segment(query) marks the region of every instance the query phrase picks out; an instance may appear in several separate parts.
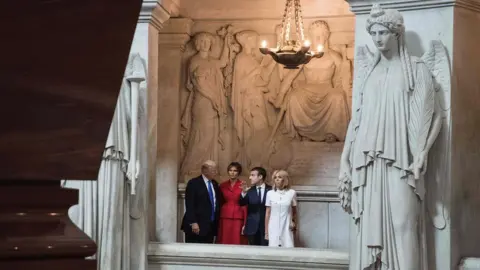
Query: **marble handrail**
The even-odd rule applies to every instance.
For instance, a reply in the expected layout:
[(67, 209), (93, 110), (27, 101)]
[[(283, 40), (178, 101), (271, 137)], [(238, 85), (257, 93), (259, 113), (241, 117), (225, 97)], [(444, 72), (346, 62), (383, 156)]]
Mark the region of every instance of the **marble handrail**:
[(163, 244), (153, 242), (149, 244), (148, 255), (149, 269), (163, 269), (158, 265), (181, 265), (211, 267), (222, 267), (222, 269), (243, 267), (242, 269), (322, 269), (328, 270), (348, 269), (349, 258), (348, 253), (339, 251), (298, 248), (282, 248), (250, 246), (228, 245), (189, 244), (179, 243)]

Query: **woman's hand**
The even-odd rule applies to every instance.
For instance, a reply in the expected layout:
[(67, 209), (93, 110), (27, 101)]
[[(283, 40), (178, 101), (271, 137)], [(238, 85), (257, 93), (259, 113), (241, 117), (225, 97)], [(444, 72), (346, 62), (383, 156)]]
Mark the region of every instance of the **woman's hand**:
[(265, 232), (265, 240), (269, 240), (269, 236), (268, 232)]
[(241, 233), (241, 235), (244, 235), (244, 232), (245, 226), (242, 226)]
[(293, 220), (290, 224), (290, 229), (291, 231), (295, 231), (296, 229), (296, 224)]

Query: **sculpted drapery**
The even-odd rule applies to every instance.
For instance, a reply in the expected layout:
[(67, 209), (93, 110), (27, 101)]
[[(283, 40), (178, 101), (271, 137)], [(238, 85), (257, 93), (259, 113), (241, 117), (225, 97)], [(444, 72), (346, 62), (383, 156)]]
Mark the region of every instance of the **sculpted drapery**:
[(235, 60), (232, 89), (231, 106), (234, 114), (233, 121), (236, 134), (237, 148), (237, 160), (248, 167), (260, 165), (261, 161), (260, 158), (263, 145), (270, 132), (270, 128), (271, 124), (267, 114), (267, 101), (264, 94), (269, 91), (267, 87), (275, 64), (271, 59), (266, 57), (260, 62), (255, 55), (254, 50), (258, 50), (258, 33), (249, 30), (236, 33), (236, 38), (242, 48)]
[(64, 181), (64, 187), (79, 188), (79, 205), (74, 207), (70, 213), (72, 220), (96, 242), (98, 249), (96, 256), (98, 268), (104, 270), (129, 270), (133, 268), (141, 270), (146, 269), (147, 263), (141, 254), (146, 254), (146, 194), (147, 190), (146, 177), (146, 132), (147, 128), (146, 117), (146, 88), (139, 85), (146, 80), (146, 68), (143, 60), (139, 54), (132, 54), (129, 58), (107, 140), (101, 163), (97, 181), (76, 181), (68, 180)]
[(190, 91), (186, 107), (183, 113), (181, 122), (183, 142), (186, 147), (186, 152), (182, 164), (181, 171), (186, 174), (190, 174), (190, 170), (197, 170), (205, 160), (219, 160), (219, 151), (224, 148), (224, 132), (226, 127), (227, 109), (227, 103), (226, 94), (224, 86), (224, 77), (222, 70), (228, 63), (229, 50), (228, 47), (232, 38), (231, 34), (226, 35), (222, 54), (219, 60), (210, 55), (214, 39), (213, 35), (209, 33), (203, 32), (195, 35), (195, 47), (198, 52), (191, 58), (188, 67), (186, 88)]
[(329, 42), (330, 31), (327, 22), (319, 20), (312, 23), (309, 30), (313, 44), (312, 48), (323, 47), (324, 55), (320, 58), (314, 58), (307, 64), (294, 71), (289, 71), (285, 74), (285, 78), (281, 84), (278, 96), (274, 99), (274, 103), (277, 108), (285, 108), (285, 126), (287, 135), (291, 138), (305, 139), (313, 141), (325, 141), (329, 142), (344, 141), (350, 116), (349, 107), (347, 100), (347, 94), (349, 90), (344, 87), (349, 85), (351, 79), (349, 66), (344, 65), (344, 61), (348, 62), (347, 58), (343, 60), (340, 53), (330, 49)]
[[(349, 126), (341, 162), (340, 181), (342, 203), (346, 210), (351, 213), (356, 224), (355, 245), (352, 249), (350, 270), (367, 269), (374, 265), (379, 269), (399, 270), (410, 269), (424, 269), (425, 263), (420, 247), (424, 234), (420, 225), (421, 207), (425, 193), (423, 179), (428, 153), (439, 132), (441, 125), (440, 111), (435, 102), (435, 79), (430, 71), (438, 66), (427, 57), (419, 58), (409, 56), (405, 44), (405, 29), (402, 15), (396, 10), (384, 10), (375, 5), (367, 22), (367, 29), (378, 49), (375, 54), (370, 54), (367, 48), (358, 48), (356, 59), (354, 89), (353, 116)], [(439, 43), (433, 43), (439, 57), (446, 54)]]

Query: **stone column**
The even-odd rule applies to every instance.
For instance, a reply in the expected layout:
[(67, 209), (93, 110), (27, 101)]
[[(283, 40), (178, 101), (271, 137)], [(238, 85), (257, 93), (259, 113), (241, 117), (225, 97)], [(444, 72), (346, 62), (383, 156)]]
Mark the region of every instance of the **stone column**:
[(420, 56), (429, 49), (429, 41), (434, 40), (441, 40), (449, 51), (452, 76), (451, 90), (445, 101), (447, 114), (443, 122), (442, 130), (429, 156), (428, 171), (426, 179), (428, 215), (432, 217), (427, 221), (428, 257), (428, 269), (457, 269), (462, 257), (480, 257), (480, 214), (480, 186), (478, 182), (480, 178), (480, 141), (478, 137), (480, 126), (480, 108), (477, 104), (480, 99), (480, 77), (478, 73), (480, 69), (480, 60), (478, 49), (480, 42), (480, 5), (480, 1), (430, 0), (406, 1), (381, 1), (349, 0), (352, 12), (356, 13), (356, 27), (355, 40), (356, 46), (366, 44), (373, 48), (372, 40), (364, 28), (372, 3), (380, 3), (383, 8), (390, 8), (400, 10), (405, 18), (407, 46), (411, 55)]
[[(146, 100), (147, 116), (147, 123), (140, 123), (140, 135), (139, 140), (147, 140), (139, 143), (146, 151), (141, 151), (141, 155), (145, 155), (140, 160), (147, 160), (146, 164), (141, 164), (141, 171), (146, 170), (146, 174), (137, 185), (137, 195), (130, 197), (131, 205), (133, 211), (130, 219), (130, 269), (144, 270), (148, 268), (148, 264), (146, 258), (148, 243), (151, 238), (150, 234), (154, 235), (154, 205), (150, 203), (152, 196), (155, 192), (152, 178), (155, 179), (156, 141), (156, 133), (151, 132), (151, 126), (156, 127), (157, 116), (156, 107), (157, 109), (156, 92), (151, 90), (156, 88), (157, 84), (155, 72), (158, 66), (157, 49), (157, 36), (164, 22), (168, 20), (170, 16), (169, 12), (156, 0), (145, 0), (143, 2), (134, 37), (132, 44), (130, 53), (139, 53), (143, 60), (145, 60), (147, 65), (147, 97), (142, 96), (142, 100)], [(141, 89), (145, 87), (142, 82)]]
[(182, 58), (186, 43), (190, 38), (190, 34), (192, 23), (191, 19), (179, 18), (172, 18), (166, 22), (155, 37), (157, 45), (155, 55), (157, 63), (156, 69), (150, 71), (155, 73), (155, 89), (151, 89), (156, 95), (156, 111), (157, 118), (155, 130), (156, 138), (155, 187), (155, 236), (157, 242), (164, 243), (176, 242), (178, 226), (177, 219), (177, 189), (180, 152), (180, 91), (182, 68)]

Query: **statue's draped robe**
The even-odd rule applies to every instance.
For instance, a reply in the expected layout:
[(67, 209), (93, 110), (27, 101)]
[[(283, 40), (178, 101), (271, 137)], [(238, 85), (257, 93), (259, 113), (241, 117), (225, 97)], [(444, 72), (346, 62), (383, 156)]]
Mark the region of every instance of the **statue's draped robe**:
[[(350, 116), (346, 93), (343, 88), (341, 74), (341, 69), (333, 60), (330, 66), (312, 68), (309, 72), (315, 72), (314, 75), (318, 78), (306, 78), (306, 81), (298, 80), (293, 85), (292, 92), (287, 103), (285, 118), (285, 126), (288, 135), (293, 138), (300, 136), (315, 141), (325, 141), (326, 135), (331, 134), (341, 141), (345, 141), (346, 132)], [(306, 64), (303, 72), (309, 69), (309, 64)], [(312, 63), (319, 60), (313, 58)]]
[[(140, 259), (142, 251), (146, 252), (145, 241), (134, 241), (136, 246), (132, 246), (132, 238), (146, 238), (145, 204), (146, 160), (145, 152), (146, 130), (146, 90), (143, 86), (139, 88), (139, 126), (144, 128), (131, 128), (131, 84), (128, 80), (129, 76), (135, 73), (137, 78), (140, 72), (142, 77), (146, 77), (144, 65), (140, 68), (133, 66), (133, 58), (141, 59), (139, 55), (132, 55), (129, 60), (121, 88), (102, 159), (97, 182), (65, 180), (65, 187), (79, 188), (79, 205), (71, 211), (72, 220), (94, 240), (98, 247), (96, 257), (99, 270), (129, 270), (133, 267), (139, 270), (145, 270), (146, 263), (144, 259)], [(132, 197), (126, 174), (130, 155), (131, 131), (138, 132), (139, 154), (137, 159), (141, 166), (139, 175), (136, 195)], [(144, 224), (135, 224), (135, 231), (131, 231), (131, 221)], [(132, 210), (134, 211), (136, 220), (131, 219)], [(140, 212), (143, 218), (138, 218)]]
[(227, 112), (226, 109), (226, 98), (224, 86), (224, 79), (219, 60), (215, 59), (206, 60), (200, 58), (197, 54), (191, 61), (200, 61), (188, 74), (189, 80), (193, 86), (193, 100), (191, 105), (187, 104), (187, 108), (182, 117), (182, 127), (187, 130), (188, 136), (186, 153), (182, 165), (182, 172), (186, 174), (197, 174), (202, 164), (205, 160), (210, 160), (219, 161), (219, 152), (224, 143), (222, 140), (221, 135), (225, 128)]
[(264, 143), (270, 133), (270, 124), (267, 112), (267, 102), (264, 97), (272, 71), (261, 64), (253, 56), (246, 53), (240, 53), (235, 60), (232, 90), (231, 106), (234, 113), (234, 128), (236, 132), (238, 159), (243, 165), (248, 167), (260, 165), (260, 160), (257, 160), (264, 149)]
[(422, 180), (415, 180), (409, 168), (415, 158), (412, 154), (413, 143), (418, 142), (418, 132), (413, 131), (419, 119), (426, 119), (427, 130), (431, 123), (428, 117), (429, 111), (413, 109), (412, 104), (419, 102), (424, 104), (433, 102), (434, 90), (431, 74), (425, 64), (416, 60), (412, 60), (415, 86), (411, 91), (402, 76), (402, 66), (400, 61), (387, 67), (383, 76), (375, 76), (375, 72), (367, 76), (360, 94), (357, 93), (357, 104), (354, 108), (355, 116), (350, 124), (347, 139), (352, 142), (352, 148), (350, 154), (350, 162), (353, 168), (352, 173), (352, 206), (353, 216), (357, 225), (356, 236), (356, 246), (352, 249), (351, 264), (351, 269), (368, 269), (376, 260), (376, 255), (381, 255), (382, 264), (381, 269), (396, 270), (404, 270), (399, 268), (399, 250), (408, 249), (394, 233), (394, 224), (395, 218), (392, 213), (396, 212), (403, 200), (395, 193), (395, 188), (399, 183), (410, 186), (412, 196), (416, 196), (419, 200), (423, 200), (424, 194), (424, 186)]

